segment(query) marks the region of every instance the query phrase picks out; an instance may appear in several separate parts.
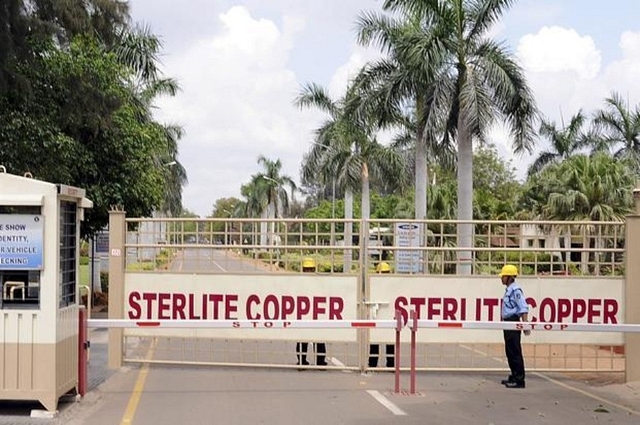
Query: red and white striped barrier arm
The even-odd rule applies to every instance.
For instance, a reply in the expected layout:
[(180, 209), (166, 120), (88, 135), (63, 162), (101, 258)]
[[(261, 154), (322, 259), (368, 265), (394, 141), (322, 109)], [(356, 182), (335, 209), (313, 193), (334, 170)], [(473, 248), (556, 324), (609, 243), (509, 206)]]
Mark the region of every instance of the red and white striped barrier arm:
[(398, 326), (396, 320), (272, 320), (139, 320), (117, 319), (92, 319), (87, 321), (90, 328), (178, 328), (182, 329), (195, 328), (218, 329), (284, 329), (288, 328), (301, 329), (344, 329), (373, 328), (394, 329)]
[(424, 320), (417, 320), (417, 328), (458, 329), (512, 330), (552, 331), (602, 332), (640, 332), (640, 324), (604, 324), (582, 323), (552, 323), (530, 322), (500, 322), (478, 321), (446, 321)]
[[(366, 328), (397, 329), (397, 320), (140, 320), (118, 319), (92, 319), (87, 321), (90, 328), (177, 328), (186, 329), (190, 328), (215, 329), (288, 329), (351, 329)], [(570, 323), (514, 322), (468, 321), (452, 321), (416, 320), (417, 328), (434, 329), (448, 329), (523, 330), (543, 331), (614, 332), (635, 333), (640, 332), (640, 324), (604, 324)]]

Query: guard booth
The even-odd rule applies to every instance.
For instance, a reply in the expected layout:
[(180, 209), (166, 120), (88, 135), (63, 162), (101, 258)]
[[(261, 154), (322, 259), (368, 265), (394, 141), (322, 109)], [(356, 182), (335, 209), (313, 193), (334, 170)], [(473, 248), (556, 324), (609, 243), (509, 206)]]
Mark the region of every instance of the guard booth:
[(50, 183), (6, 173), (4, 167), (0, 166), (0, 281), (1, 285), (0, 314), (0, 400), (38, 400), (48, 411), (56, 411), (59, 397), (67, 393), (78, 391), (79, 358), (79, 228), (84, 209), (92, 207), (92, 202), (85, 198), (83, 189)]

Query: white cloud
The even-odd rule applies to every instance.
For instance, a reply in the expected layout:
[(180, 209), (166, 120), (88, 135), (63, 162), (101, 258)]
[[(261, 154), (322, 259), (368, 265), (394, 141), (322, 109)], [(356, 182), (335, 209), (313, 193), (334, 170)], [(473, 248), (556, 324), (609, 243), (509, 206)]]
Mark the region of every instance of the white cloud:
[(358, 73), (365, 64), (381, 57), (380, 53), (375, 48), (367, 48), (359, 46), (353, 46), (352, 52), (347, 61), (336, 69), (330, 81), (328, 89), (330, 94), (333, 98), (338, 98), (343, 95), (350, 81), (357, 76)]
[(166, 62), (166, 74), (177, 77), (183, 90), (177, 97), (159, 101), (159, 117), (185, 126), (186, 135), (180, 144), (181, 163), (187, 168), (189, 181), (183, 195), (185, 207), (201, 215), (209, 214), (214, 201), (219, 198), (239, 195), (240, 185), (249, 181), (250, 175), (259, 171), (256, 160), (260, 154), (272, 160), (281, 159), (284, 173), (297, 180), (302, 152), (306, 149), (310, 126), (308, 122), (313, 114), (300, 112), (292, 103), (299, 86), (294, 73), (288, 66), (289, 56), (294, 40), (294, 35), (304, 27), (304, 21), (285, 15), (281, 29), (273, 21), (253, 18), (245, 7), (233, 7), (218, 16), (221, 25), (219, 31), (197, 40), (181, 52), (170, 57)]
[(595, 45), (594, 40), (589, 36), (581, 36), (574, 30), (555, 26), (553, 27), (544, 27), (536, 34), (528, 34), (521, 38), (517, 51), (518, 56), (528, 70), (535, 73), (546, 72), (563, 72), (567, 71), (575, 73), (580, 79), (592, 78), (599, 72), (601, 64), (601, 56)]
[(625, 98), (629, 99), (631, 106), (636, 105), (640, 102), (640, 85), (638, 81), (640, 74), (640, 32), (635, 32), (626, 31), (621, 36), (619, 45), (622, 51), (623, 57), (619, 60), (614, 62), (608, 66), (602, 78), (603, 82), (602, 84), (606, 89), (606, 96), (612, 91), (617, 91)]
[[(603, 66), (600, 52), (591, 36), (578, 34), (575, 30), (558, 27), (543, 27), (536, 33), (523, 36), (518, 44), (517, 55), (525, 70), (529, 84), (534, 92), (539, 107), (544, 115), (558, 124), (565, 123), (581, 108), (587, 115), (604, 106), (603, 100), (614, 90), (622, 93), (632, 106), (640, 103), (640, 87), (636, 84), (640, 73), (640, 32), (624, 32), (620, 38), (621, 58)], [(497, 143), (510, 148), (510, 143), (505, 131), (492, 131), (491, 136)], [(524, 177), (523, 171), (532, 158), (518, 158), (509, 155), (520, 168), (519, 177)], [(539, 145), (539, 150), (546, 147)]]

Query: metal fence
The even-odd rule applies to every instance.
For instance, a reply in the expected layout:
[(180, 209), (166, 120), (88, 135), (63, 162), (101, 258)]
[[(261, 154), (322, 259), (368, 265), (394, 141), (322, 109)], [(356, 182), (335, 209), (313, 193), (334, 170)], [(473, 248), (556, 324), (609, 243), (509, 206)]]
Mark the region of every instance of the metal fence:
[[(476, 275), (496, 274), (504, 263), (517, 264), (522, 275), (624, 276), (625, 223), (621, 222), (492, 221), (414, 220), (218, 219), (127, 219), (127, 270), (141, 270), (156, 271), (171, 270), (171, 260), (188, 252), (191, 262), (197, 267), (207, 271), (214, 256), (219, 264), (239, 258), (253, 260), (255, 267), (245, 272), (277, 271), (294, 273), (301, 271), (303, 259), (310, 257), (314, 259), (319, 273), (357, 273), (374, 270), (380, 262), (387, 262), (392, 273), (455, 275), (466, 265)], [(470, 225), (473, 230), (472, 246), (458, 246), (461, 225)], [(221, 270), (208, 270), (214, 272), (225, 272)]]

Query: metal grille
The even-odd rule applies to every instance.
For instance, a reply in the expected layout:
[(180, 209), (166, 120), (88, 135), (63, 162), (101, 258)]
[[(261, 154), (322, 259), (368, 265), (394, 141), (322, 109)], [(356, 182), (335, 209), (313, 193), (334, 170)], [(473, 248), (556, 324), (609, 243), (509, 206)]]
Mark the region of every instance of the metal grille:
[(76, 274), (77, 248), (77, 204), (72, 202), (64, 201), (60, 201), (60, 272), (61, 276), (60, 283), (60, 300), (59, 304), (61, 308), (74, 304), (76, 301), (76, 288), (77, 278)]
[[(301, 272), (303, 259), (310, 257), (316, 261), (318, 272), (335, 273), (357, 273), (363, 268), (373, 270), (380, 261), (388, 262), (393, 273), (408, 269), (414, 274), (455, 275), (461, 264), (471, 264), (473, 274), (496, 274), (504, 263), (517, 264), (523, 275), (601, 276), (622, 276), (624, 272), (624, 222), (493, 221), (373, 220), (362, 221), (290, 219), (267, 220), (247, 219), (212, 219), (128, 219), (127, 252), (127, 270), (172, 271), (171, 264), (174, 259), (188, 260), (202, 270), (224, 273), (228, 270), (211, 267), (213, 262), (226, 263), (228, 258), (253, 259), (255, 266), (249, 271)], [(473, 228), (473, 247), (461, 247), (457, 245), (459, 225), (471, 224)], [(411, 223), (425, 230), (411, 240), (403, 240), (398, 230), (398, 225)], [(460, 259), (459, 252), (472, 252), (471, 259)]]

